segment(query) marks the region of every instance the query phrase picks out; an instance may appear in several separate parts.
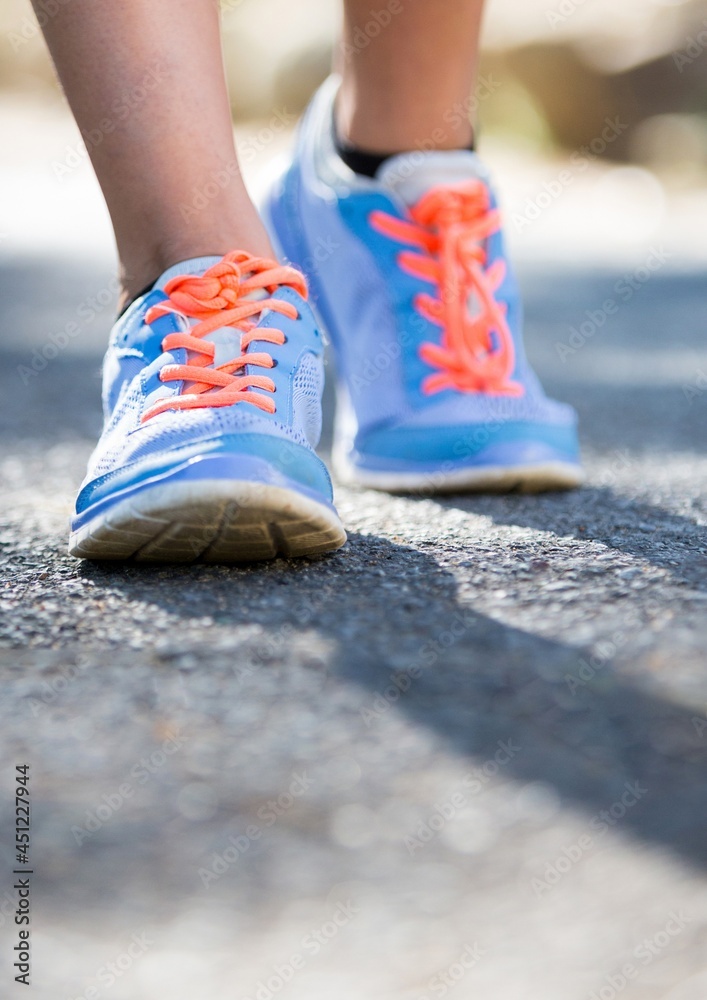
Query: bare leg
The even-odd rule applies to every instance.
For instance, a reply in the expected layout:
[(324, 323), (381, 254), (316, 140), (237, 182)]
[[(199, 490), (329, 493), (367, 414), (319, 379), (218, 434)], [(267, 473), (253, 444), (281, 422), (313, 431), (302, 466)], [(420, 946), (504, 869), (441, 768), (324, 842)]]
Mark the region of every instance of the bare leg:
[(345, 0), (344, 34), (338, 61), (343, 80), (337, 109), (339, 134), (351, 144), (370, 151), (394, 153), (415, 149), (418, 142), (430, 141), (444, 124), (445, 139), (436, 144), (438, 148), (464, 148), (472, 142), (472, 125), (458, 115), (448, 114), (455, 106), (468, 101), (473, 89), (476, 72), (480, 27), (485, 0), (393, 0), (383, 9), (390, 14), (390, 23), (377, 29), (370, 0)]
[[(220, 44), (219, 12), (216, 0), (72, 0), (48, 20), (44, 30), (61, 82), (83, 135), (91, 135), (90, 154), (110, 212), (118, 248), (124, 303), (173, 264), (193, 256), (225, 253), (237, 247), (259, 255), (274, 256), (266, 232), (246, 192), (237, 164)], [(195, 194), (209, 186), (206, 206), (190, 212)], [(225, 172), (231, 179), (223, 188), (213, 183), (214, 175), (223, 177)]]

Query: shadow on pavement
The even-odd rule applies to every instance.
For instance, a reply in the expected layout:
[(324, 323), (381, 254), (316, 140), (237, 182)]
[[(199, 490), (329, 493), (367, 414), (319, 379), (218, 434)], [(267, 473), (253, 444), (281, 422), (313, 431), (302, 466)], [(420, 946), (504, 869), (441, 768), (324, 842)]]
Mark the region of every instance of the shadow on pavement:
[[(179, 618), (176, 646), (186, 647), (188, 632), (207, 617), (220, 641), (235, 627), (260, 624), (271, 635), (304, 637), (313, 632), (331, 644), (328, 667), (315, 657), (302, 663), (306, 671), (323, 677), (318, 696), (325, 707), (329, 681), (344, 680), (364, 691), (367, 717), (356, 711), (352, 730), (360, 740), (390, 719), (387, 708), (435, 734), (454, 754), (480, 762), (494, 758), (499, 742), (512, 740), (521, 748), (504, 768), (504, 774), (523, 782), (542, 781), (557, 790), (563, 803), (595, 815), (618, 802), (628, 783), (646, 790), (621, 820), (621, 828), (642, 841), (675, 851), (694, 865), (707, 866), (707, 786), (704, 781), (705, 731), (697, 714), (621, 678), (608, 661), (586, 685), (572, 686), (587, 650), (511, 627), (475, 611), (460, 600), (455, 576), (440, 564), (433, 544), (428, 552), (371, 535), (353, 534), (345, 550), (322, 562), (286, 563), (232, 569), (215, 567), (155, 568), (75, 566), (62, 556), (62, 572), (91, 585), (94, 600), (110, 596)], [(46, 338), (36, 327), (43, 314), (57, 316), (52, 290), (62, 284), (60, 271), (48, 273), (43, 312), (24, 300), (39, 283), (25, 281), (19, 269), (0, 271), (4, 310), (0, 338), (0, 390), (4, 399), (3, 434), (5, 450), (21, 456), (24, 445), (45, 446), (71, 438), (89, 450), (100, 425), (98, 369), (111, 311), (96, 316), (46, 367), (24, 382), (16, 370)], [(603, 508), (611, 525), (589, 536), (684, 577), (695, 587), (704, 587), (704, 558), (683, 547), (677, 564), (662, 542), (693, 538), (696, 528), (690, 519), (615, 494), (609, 486), (546, 498), (541, 511), (529, 497), (446, 498), (435, 503), (561, 536), (587, 539), (581, 526)], [(598, 450), (696, 452), (704, 442), (704, 400), (688, 407), (677, 384), (662, 385), (647, 375), (628, 387), (582, 379), (579, 364), (551, 377), (549, 388), (580, 407), (585, 444)], [(697, 328), (679, 324), (686, 308), (698, 312), (698, 278), (660, 275), (621, 313), (616, 339), (639, 355), (643, 346), (671, 353), (697, 344)], [(559, 300), (549, 279), (538, 278), (529, 290), (530, 338), (547, 323), (564, 331), (605, 293), (601, 278), (568, 276)], [(219, 673), (218, 699), (241, 699), (284, 661), (284, 653), (264, 654), (242, 642), (226, 653), (214, 646), (213, 657), (232, 656), (233, 672)], [(165, 859), (184, 834), (179, 817), (167, 824), (157, 816), (153, 833)], [(267, 879), (268, 845), (241, 871), (256, 896)], [(93, 864), (89, 879), (75, 889), (83, 903), (100, 880), (111, 893), (115, 873)], [(187, 693), (208, 676), (210, 652), (202, 650), (201, 669), (182, 678)], [(666, 336), (667, 310), (678, 300), (681, 304), (671, 320), (687, 338), (678, 345)], [(76, 290), (63, 289), (60, 326), (73, 315)], [(163, 656), (161, 670), (179, 670), (179, 654)], [(145, 871), (136, 863), (122, 877), (142, 879)], [(550, 350), (555, 333), (549, 329), (537, 351)], [(256, 669), (242, 677), (238, 665), (251, 663)]]
[[(661, 844), (699, 865), (707, 865), (707, 786), (700, 775), (705, 763), (705, 728), (697, 714), (615, 678), (610, 661), (601, 666), (590, 683), (575, 683), (587, 651), (503, 625), (460, 603), (454, 578), (429, 554), (376, 537), (353, 535), (345, 551), (321, 562), (302, 564), (277, 563), (257, 568), (111, 569), (85, 564), (79, 572), (98, 586), (178, 616), (185, 626), (210, 614), (219, 628), (260, 623), (271, 633), (291, 625), (294, 634), (306, 628), (335, 643), (329, 658), (331, 676), (359, 684), (371, 695), (364, 715), (366, 727), (383, 726), (390, 707), (434, 731), (455, 754), (483, 761), (492, 759), (500, 741), (512, 740), (523, 748), (504, 768), (504, 774), (522, 782), (541, 781), (555, 787), (563, 802), (596, 815), (620, 799), (627, 782), (646, 790), (620, 823), (642, 841)], [(254, 576), (268, 585), (254, 588)], [(260, 665), (265, 670), (274, 663), (265, 659)], [(406, 693), (396, 692), (396, 677)]]

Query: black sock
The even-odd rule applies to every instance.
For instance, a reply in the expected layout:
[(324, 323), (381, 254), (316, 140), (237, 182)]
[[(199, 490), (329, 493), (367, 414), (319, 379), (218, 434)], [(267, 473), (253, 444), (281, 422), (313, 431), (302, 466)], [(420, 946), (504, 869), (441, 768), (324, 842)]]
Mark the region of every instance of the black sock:
[(128, 302), (118, 314), (117, 319), (120, 319), (137, 299), (141, 297), (153, 289), (155, 282), (153, 281), (142, 290), (130, 299)]
[(380, 167), (392, 154), (388, 153), (377, 153), (355, 147), (337, 135), (335, 139), (335, 148), (342, 161), (355, 173), (373, 178)]
[[(335, 147), (339, 156), (346, 165), (357, 174), (373, 178), (383, 163), (392, 156), (399, 155), (394, 153), (379, 153), (361, 149), (342, 139), (337, 133), (334, 140)], [(475, 147), (473, 139), (471, 144), (464, 149), (474, 152)]]

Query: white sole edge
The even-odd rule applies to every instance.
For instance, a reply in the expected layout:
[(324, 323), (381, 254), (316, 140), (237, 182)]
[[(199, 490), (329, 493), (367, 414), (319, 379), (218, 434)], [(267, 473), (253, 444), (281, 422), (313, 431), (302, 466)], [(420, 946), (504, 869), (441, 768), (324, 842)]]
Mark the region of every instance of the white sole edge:
[(342, 484), (374, 489), (391, 493), (447, 494), (458, 493), (509, 492), (536, 493), (557, 490), (569, 490), (582, 485), (585, 477), (581, 467), (570, 463), (550, 462), (543, 464), (459, 469), (447, 472), (442, 471), (425, 473), (363, 470), (355, 466), (346, 458), (339, 454), (334, 456), (332, 463), (337, 480)]
[(141, 563), (207, 562), (216, 563), (248, 562), (272, 559), (279, 555), (289, 557), (316, 556), (335, 551), (346, 542), (346, 533), (337, 515), (324, 505), (286, 488), (248, 481), (204, 480), (196, 482), (159, 485), (121, 501), (71, 534), (68, 552), (74, 557), (95, 560), (134, 560)]

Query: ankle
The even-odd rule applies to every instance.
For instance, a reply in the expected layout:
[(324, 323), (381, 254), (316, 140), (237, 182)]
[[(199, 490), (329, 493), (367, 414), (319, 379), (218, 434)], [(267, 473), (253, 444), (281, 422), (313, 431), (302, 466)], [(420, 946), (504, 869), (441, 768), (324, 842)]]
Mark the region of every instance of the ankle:
[[(381, 107), (381, 101), (366, 101), (352, 89), (347, 91), (344, 83), (338, 95), (335, 108), (335, 128), (340, 145), (378, 156), (393, 155), (419, 149), (446, 151), (474, 148), (474, 130), (470, 120), (462, 114), (456, 113), (452, 115), (430, 109), (421, 114), (421, 108), (401, 109), (400, 103), (393, 103), (386, 107)], [(375, 108), (375, 115), (370, 113), (371, 108)]]
[(192, 227), (177, 234), (163, 237), (156, 246), (121, 247), (119, 242), (119, 273), (120, 277), (119, 310), (123, 311), (130, 303), (151, 287), (168, 268), (188, 259), (210, 256), (222, 256), (235, 249), (243, 249), (257, 256), (276, 258), (272, 246), (260, 219), (256, 214), (247, 226), (241, 218), (229, 225), (214, 227), (208, 230), (196, 230)]

